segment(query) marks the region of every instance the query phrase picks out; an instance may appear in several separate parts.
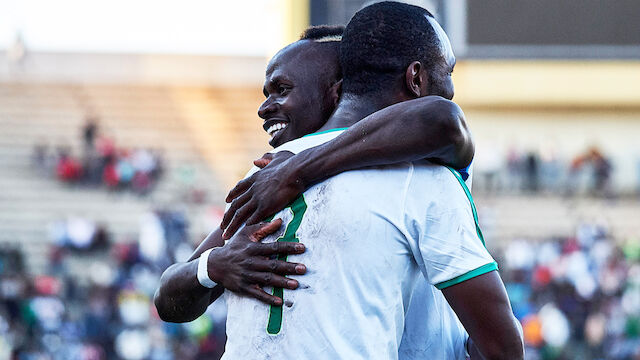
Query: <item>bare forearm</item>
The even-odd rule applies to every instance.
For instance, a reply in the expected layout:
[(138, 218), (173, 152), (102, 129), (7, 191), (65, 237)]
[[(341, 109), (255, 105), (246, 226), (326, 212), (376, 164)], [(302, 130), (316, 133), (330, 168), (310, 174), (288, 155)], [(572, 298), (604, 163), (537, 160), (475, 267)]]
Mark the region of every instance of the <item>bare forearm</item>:
[(457, 168), (462, 168), (469, 164), (473, 156), (473, 144), (461, 111), (453, 102), (437, 97), (426, 97), (397, 104), (379, 111), (358, 122), (335, 139), (322, 145), (308, 150), (290, 159), (299, 170), (297, 175), (306, 186), (345, 171), (371, 166), (384, 165), (406, 161), (413, 161), (427, 159)]
[(474, 347), (469, 350), (477, 351), (476, 357), (482, 359), (505, 359), (516, 360), (524, 358), (522, 333), (517, 321), (513, 315), (507, 295), (501, 280), (497, 272), (493, 271), (442, 290), (445, 297), (464, 326), (473, 342)]
[[(477, 344), (469, 337), (467, 347), (471, 360), (500, 360), (523, 359), (524, 351), (523, 353), (522, 341), (515, 341), (509, 346), (493, 346), (489, 348), (485, 345), (485, 349), (481, 350)], [(513, 318), (514, 326), (520, 331), (520, 338), (522, 338), (520, 325), (515, 318)], [(487, 355), (482, 352), (483, 350)]]
[(197, 279), (197, 269), (199, 256), (206, 250), (213, 247), (222, 245), (221, 231), (217, 229), (206, 237), (187, 262), (183, 263), (177, 263), (171, 266), (164, 271), (161, 277), (161, 283), (154, 296), (154, 302), (160, 316), (164, 321), (173, 322), (187, 322), (195, 319), (204, 313), (209, 304), (219, 297), (224, 290), (220, 285), (213, 289), (209, 289), (202, 286)]
[(154, 296), (154, 302), (162, 320), (170, 322), (186, 322), (194, 320), (205, 312), (210, 303), (222, 294), (223, 290), (219, 285), (213, 289), (209, 289), (202, 286), (197, 279), (197, 271), (198, 259), (185, 263), (177, 263), (168, 268), (163, 274), (161, 278), (161, 284)]

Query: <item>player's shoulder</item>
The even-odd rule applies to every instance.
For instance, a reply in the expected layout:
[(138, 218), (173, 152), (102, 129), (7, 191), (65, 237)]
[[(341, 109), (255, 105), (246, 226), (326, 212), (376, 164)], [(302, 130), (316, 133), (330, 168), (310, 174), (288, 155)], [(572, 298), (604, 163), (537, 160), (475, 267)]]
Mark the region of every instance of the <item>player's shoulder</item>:
[(446, 166), (438, 164), (425, 160), (411, 162), (413, 169), (413, 176), (418, 177), (420, 181), (424, 181), (448, 184), (458, 184), (457, 178), (455, 175), (456, 171)]
[(270, 152), (272, 153), (276, 153), (280, 151), (288, 151), (296, 154), (309, 148), (321, 145), (332, 140), (344, 132), (347, 128), (338, 128), (325, 131), (309, 134), (282, 144)]
[(451, 168), (441, 165), (425, 161), (413, 162), (413, 169), (409, 189), (413, 194), (420, 193), (436, 202), (444, 202), (451, 204), (457, 200), (464, 204), (468, 203), (466, 185), (457, 171)]

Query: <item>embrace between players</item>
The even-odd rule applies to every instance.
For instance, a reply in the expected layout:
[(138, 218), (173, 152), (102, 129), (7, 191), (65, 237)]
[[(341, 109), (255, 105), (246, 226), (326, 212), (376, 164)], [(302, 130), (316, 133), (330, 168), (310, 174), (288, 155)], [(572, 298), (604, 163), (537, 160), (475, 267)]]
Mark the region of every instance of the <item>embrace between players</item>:
[(466, 359), (523, 359), (523, 346), (520, 328), (514, 317), (494, 260), (486, 249), (469, 189), (466, 170), (473, 156), (473, 144), (461, 111), (453, 102), (452, 73), (455, 61), (447, 35), (427, 10), (392, 1), (373, 4), (356, 13), (345, 28), (325, 26), (307, 29), (300, 40), (277, 52), (267, 67), (264, 91), (266, 99), (258, 111), (275, 151), (254, 162), (256, 166), (229, 194), (230, 203), (220, 228), (210, 233), (187, 262), (174, 264), (164, 272), (154, 301), (162, 320), (175, 322), (191, 321), (204, 313), (211, 303), (223, 294), (227, 305), (227, 342), (223, 359)]

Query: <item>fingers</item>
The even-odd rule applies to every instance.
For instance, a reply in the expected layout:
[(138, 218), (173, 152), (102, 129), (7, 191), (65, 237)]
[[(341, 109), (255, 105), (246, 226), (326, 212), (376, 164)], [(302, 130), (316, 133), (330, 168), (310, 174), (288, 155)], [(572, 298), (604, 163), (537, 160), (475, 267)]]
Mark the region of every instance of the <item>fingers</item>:
[(245, 223), (248, 225), (252, 225), (257, 223), (266, 218), (272, 214), (265, 212), (265, 211), (262, 207), (258, 206), (251, 216), (247, 219)]
[(299, 243), (295, 242), (290, 242), (282, 241), (280, 242), (274, 242), (265, 244), (261, 243), (255, 244), (252, 249), (252, 255), (259, 255), (267, 257), (276, 254), (300, 254), (304, 252), (305, 248), (304, 244)]
[(251, 202), (249, 202), (236, 211), (231, 221), (227, 227), (222, 237), (226, 240), (231, 238), (240, 227), (250, 215), (258, 207)]
[(229, 192), (225, 200), (228, 204), (229, 203), (234, 199), (243, 193), (247, 191), (246, 190), (250, 188), (252, 184), (252, 177), (249, 177), (238, 182), (234, 188)]
[(261, 169), (265, 167), (269, 164), (271, 160), (263, 159), (265, 158), (261, 158), (253, 161), (253, 164)]
[(276, 158), (280, 158), (287, 159), (295, 155), (293, 152), (285, 150), (276, 152), (275, 157), (272, 153), (271, 160), (272, 160)]
[(246, 274), (246, 278), (250, 283), (257, 284), (264, 286), (278, 287), (292, 290), (297, 288), (299, 284), (297, 280), (288, 278), (275, 274), (267, 272), (255, 272)]
[(259, 224), (259, 228), (250, 235), (250, 239), (255, 242), (258, 242), (268, 235), (273, 233), (281, 227), (282, 223), (282, 219), (276, 219), (271, 222)]
[(273, 158), (273, 154), (269, 153), (266, 153), (259, 159), (254, 160), (254, 165), (260, 168), (264, 168), (265, 167), (271, 162)]
[(242, 207), (245, 203), (251, 199), (251, 195), (249, 192), (245, 192), (239, 197), (233, 201), (228, 209), (224, 214), (222, 222), (220, 226), (223, 229), (227, 228), (236, 214), (238, 209)]
[(272, 260), (268, 260), (264, 260), (255, 262), (252, 267), (254, 270), (262, 272), (270, 272), (275, 274), (288, 275), (303, 275), (306, 271), (306, 266), (302, 264), (283, 261), (274, 259)]
[(245, 289), (246, 293), (251, 296), (258, 300), (270, 305), (281, 306), (283, 302), (281, 298), (271, 295), (267, 293), (260, 287), (256, 285), (252, 285)]

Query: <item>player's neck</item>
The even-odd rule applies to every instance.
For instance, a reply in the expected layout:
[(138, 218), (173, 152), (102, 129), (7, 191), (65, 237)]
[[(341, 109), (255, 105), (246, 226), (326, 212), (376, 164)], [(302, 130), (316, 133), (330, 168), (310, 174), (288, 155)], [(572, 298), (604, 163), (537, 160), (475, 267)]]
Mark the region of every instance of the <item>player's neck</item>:
[(398, 102), (394, 100), (389, 100), (389, 97), (379, 96), (381, 97), (369, 97), (349, 95), (342, 96), (342, 98), (333, 114), (325, 124), (319, 131), (329, 130), (331, 129), (349, 127), (359, 121), (371, 114), (383, 108)]

